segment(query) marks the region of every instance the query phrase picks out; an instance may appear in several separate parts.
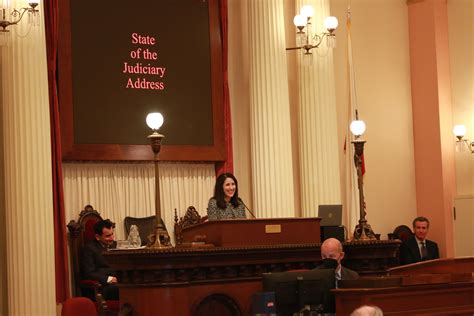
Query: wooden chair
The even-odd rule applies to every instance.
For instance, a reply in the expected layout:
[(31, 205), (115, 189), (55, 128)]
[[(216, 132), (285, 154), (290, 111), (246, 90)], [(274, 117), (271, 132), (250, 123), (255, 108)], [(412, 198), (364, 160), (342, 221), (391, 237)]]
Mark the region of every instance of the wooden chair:
[(182, 230), (188, 227), (205, 222), (208, 218), (208, 216), (201, 217), (197, 211), (194, 206), (189, 206), (184, 216), (178, 219), (177, 212), (175, 208), (175, 215), (174, 219), (175, 223), (174, 226), (174, 230), (176, 245), (177, 246), (181, 245), (183, 241), (182, 236)]
[(394, 238), (397, 239), (401, 240), (403, 242), (407, 241), (410, 237), (411, 238), (414, 234), (410, 228), (411, 227), (409, 227), (405, 225), (399, 225), (394, 229), (393, 234)]
[(86, 280), (82, 279), (80, 262), (82, 247), (88, 242), (96, 238), (93, 228), (96, 222), (103, 220), (98, 211), (94, 210), (91, 205), (86, 205), (84, 209), (80, 213), (77, 221), (71, 220), (67, 226), (69, 234), (69, 242), (70, 256), (73, 274), (72, 276), (73, 290), (73, 296), (84, 296), (96, 301), (97, 309), (100, 315), (112, 315), (117, 314), (119, 308), (119, 301), (105, 301), (100, 293), (101, 285), (97, 280)]
[(146, 217), (138, 218), (129, 216), (125, 217), (124, 222), (125, 231), (127, 236), (129, 235), (131, 225), (136, 225), (138, 228), (142, 246), (143, 245), (147, 245), (149, 241), (150, 241), (148, 237), (153, 233), (156, 225), (156, 216), (155, 215)]

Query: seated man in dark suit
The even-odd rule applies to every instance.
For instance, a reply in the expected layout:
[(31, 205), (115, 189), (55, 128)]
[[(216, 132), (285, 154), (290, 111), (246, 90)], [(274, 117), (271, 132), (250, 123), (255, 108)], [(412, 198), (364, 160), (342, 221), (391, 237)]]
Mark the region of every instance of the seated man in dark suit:
[(440, 258), (438, 247), (436, 243), (432, 241), (426, 239), (429, 229), (429, 220), (424, 217), (416, 217), (413, 222), (413, 228), (415, 235), (407, 240), (401, 244), (400, 249), (400, 262), (402, 265), (414, 263), (427, 260), (436, 259)]
[(101, 292), (105, 300), (119, 300), (118, 289), (116, 285), (117, 279), (114, 272), (106, 261), (102, 253), (108, 249), (116, 247), (116, 243), (114, 240), (114, 232), (113, 223), (108, 220), (103, 220), (98, 222), (94, 226), (95, 239), (85, 245), (82, 252), (81, 267), (82, 275), (84, 279), (95, 280), (101, 283), (103, 285)]
[(354, 271), (342, 266), (341, 262), (344, 257), (343, 247), (341, 243), (338, 239), (334, 238), (327, 238), (321, 246), (321, 256), (324, 262), (317, 268), (330, 268), (335, 269), (335, 274), (336, 280), (343, 280), (358, 279), (359, 277), (358, 272)]

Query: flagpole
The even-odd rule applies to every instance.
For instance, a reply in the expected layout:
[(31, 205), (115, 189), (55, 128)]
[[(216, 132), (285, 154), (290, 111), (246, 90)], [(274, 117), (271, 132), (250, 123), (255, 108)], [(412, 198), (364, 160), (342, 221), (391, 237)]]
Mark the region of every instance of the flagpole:
[[(346, 185), (345, 208), (347, 219), (347, 226), (351, 228), (357, 225), (358, 220), (357, 209), (357, 194), (356, 190), (357, 182), (353, 166), (353, 148), (350, 143), (351, 136), (351, 132), (349, 128), (349, 125), (352, 120), (354, 110), (353, 108), (355, 101), (352, 95), (352, 70), (350, 29), (350, 6), (348, 6), (346, 19), (347, 35), (347, 40), (348, 42), (346, 59), (347, 57), (347, 90), (348, 88), (347, 103), (348, 107), (347, 112), (347, 128), (344, 143), (345, 169), (345, 183)], [(354, 235), (351, 235), (348, 239), (352, 239)]]
[[(363, 184), (364, 163), (363, 158), (364, 145), (367, 141), (359, 139), (360, 135), (359, 135), (351, 142), (354, 146), (354, 162), (357, 173), (357, 183), (359, 194), (358, 196), (359, 200), (359, 221), (355, 228), (353, 235), (353, 240), (372, 240), (376, 239), (375, 235), (371, 227), (367, 222), (366, 217)], [(351, 18), (350, 5), (347, 12), (347, 25), (348, 47), (348, 67), (349, 75), (348, 73), (349, 81), (349, 120), (351, 120), (352, 115), (355, 114), (355, 119), (358, 120), (357, 96), (356, 93), (354, 69), (352, 59), (351, 28)], [(351, 208), (354, 207), (351, 200), (346, 202), (351, 203)], [(352, 171), (351, 174), (350, 172), (352, 182)]]

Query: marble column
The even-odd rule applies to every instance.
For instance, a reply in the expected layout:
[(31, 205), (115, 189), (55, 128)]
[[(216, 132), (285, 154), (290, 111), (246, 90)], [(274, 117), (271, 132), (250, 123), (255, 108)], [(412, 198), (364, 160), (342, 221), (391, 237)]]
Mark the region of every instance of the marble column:
[[(312, 49), (312, 61), (303, 61), (309, 56), (303, 56), (302, 50), (293, 52), (298, 54), (299, 104), (299, 146), (300, 168), (301, 202), (302, 214), (307, 217), (312, 216), (317, 216), (318, 204), (341, 204), (339, 157), (337, 145), (341, 143), (338, 137), (336, 107), (335, 85), (332, 48), (326, 46), (326, 39), (324, 39), (318, 48)], [(311, 29), (313, 34), (320, 34), (326, 31), (323, 25), (325, 17), (330, 16), (328, 0), (312, 0), (308, 1), (296, 0), (296, 10), (298, 14), (302, 5), (309, 5), (313, 6), (315, 13), (312, 19)]]
[(287, 64), (285, 46), (284, 13), (284, 4), (282, 0), (262, 0), (256, 1), (250, 0), (248, 5), (250, 67), (250, 111), (253, 202), (253, 207), (258, 217), (283, 217), (294, 216), (295, 209), (293, 169), (292, 156)]
[[(50, 126), (44, 25), (42, 7), (40, 3), (41, 19), (38, 27), (30, 27), (27, 16), (17, 25), (8, 27), (11, 31), (9, 44), (2, 50), (2, 94), (3, 138), (5, 201), (7, 286), (9, 315), (56, 315), (54, 255), (52, 184), (51, 163)], [(26, 5), (19, 1), (11, 1), (11, 7), (20, 7)]]

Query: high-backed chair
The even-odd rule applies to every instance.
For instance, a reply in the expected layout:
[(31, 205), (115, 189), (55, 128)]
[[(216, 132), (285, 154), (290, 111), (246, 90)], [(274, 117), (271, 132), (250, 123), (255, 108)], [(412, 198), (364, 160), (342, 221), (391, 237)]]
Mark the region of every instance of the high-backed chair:
[(197, 211), (194, 206), (189, 206), (184, 216), (179, 218), (178, 217), (176, 209), (175, 210), (174, 223), (175, 221), (174, 228), (175, 240), (177, 247), (183, 243), (182, 230), (188, 227), (202, 223), (208, 220), (208, 216), (201, 217)]
[(142, 246), (145, 245), (149, 242), (148, 236), (152, 234), (156, 225), (156, 215), (151, 216), (139, 218), (127, 216), (124, 220), (125, 231), (127, 236), (129, 235), (131, 225), (136, 225), (138, 228)]
[(91, 205), (86, 205), (80, 213), (77, 221), (71, 220), (67, 226), (69, 234), (69, 240), (70, 256), (73, 274), (72, 276), (73, 290), (73, 295), (78, 296), (84, 296), (96, 301), (98, 311), (100, 315), (113, 315), (119, 310), (119, 301), (104, 301), (100, 292), (101, 284), (96, 280), (86, 280), (82, 279), (80, 261), (82, 248), (86, 243), (95, 239), (94, 225), (99, 221), (103, 220), (99, 212), (95, 210)]
[(394, 229), (393, 234), (394, 238), (397, 239), (401, 240), (403, 242), (407, 241), (410, 237), (411, 238), (414, 234), (410, 228), (411, 227), (409, 227), (405, 225), (399, 225)]

